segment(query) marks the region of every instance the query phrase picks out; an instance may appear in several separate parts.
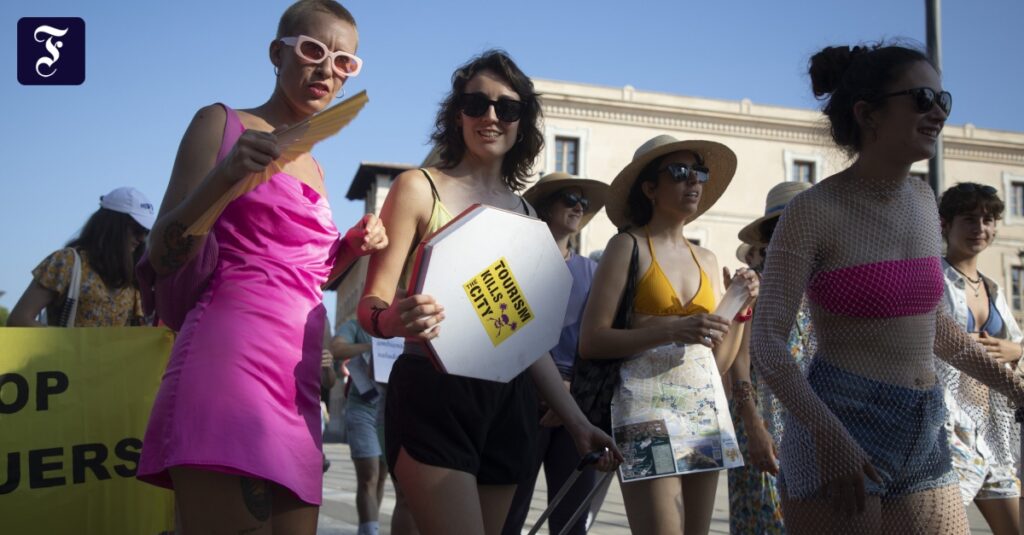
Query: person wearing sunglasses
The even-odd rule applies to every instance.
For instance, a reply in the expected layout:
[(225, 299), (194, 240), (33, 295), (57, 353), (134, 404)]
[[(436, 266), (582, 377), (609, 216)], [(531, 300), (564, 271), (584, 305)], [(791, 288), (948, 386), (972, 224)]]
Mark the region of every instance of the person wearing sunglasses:
[(366, 216), (342, 236), (333, 223), (321, 168), (309, 153), (299, 156), (258, 187), (231, 202), (205, 237), (191, 237), (184, 231), (239, 180), (268, 166), (281, 153), (273, 132), (282, 125), (299, 123), (328, 106), (349, 78), (359, 73), (361, 63), (354, 55), (359, 40), (352, 13), (334, 0), (299, 0), (285, 11), (269, 48), (273, 85), (268, 101), (254, 109), (238, 110), (219, 104), (200, 109), (184, 135), (148, 245), (150, 267), (161, 277), (178, 273), (209, 243), (216, 243), (217, 260), (203, 292), (181, 326), (148, 423), (137, 476), (145, 482), (174, 489), (179, 534), (257, 532), (314, 535), (322, 496), (322, 465), (319, 392), (323, 336), (326, 318), (321, 287), (332, 274), (340, 273), (362, 255), (387, 247), (385, 231), (374, 216)]
[(429, 295), (396, 296), (400, 287), (406, 288), (419, 242), (470, 206), (479, 203), (531, 215), (535, 213), (516, 192), (522, 190), (543, 142), (540, 104), (531, 81), (503, 51), (488, 51), (455, 70), (451, 90), (440, 107), (432, 137), (440, 156), (439, 166), (403, 172), (393, 183), (380, 213), (390, 232), (391, 247), (371, 257), (358, 314), (361, 325), (375, 337), (405, 337), (405, 351), (392, 368), (385, 405), (385, 445), (387, 463), (412, 512), (419, 530), (424, 534), (473, 533), (499, 534), (502, 529), (515, 488), (532, 466), (537, 424), (536, 392), (561, 419), (580, 453), (609, 448), (597, 465), (608, 471), (620, 457), (609, 436), (590, 424), (569, 395), (550, 356), (545, 355), (507, 384), (440, 373), (430, 361), (423, 341), (440, 335), (460, 337), (458, 332), (445, 332), (444, 306)]
[[(744, 330), (742, 323), (712, 314), (722, 297), (723, 275), (714, 252), (690, 243), (684, 236), (684, 227), (705, 213), (725, 192), (735, 173), (737, 161), (734, 151), (720, 143), (702, 140), (680, 140), (660, 134), (638, 147), (632, 160), (610, 184), (605, 212), (621, 232), (610, 239), (597, 269), (580, 331), (580, 357), (586, 360), (621, 360), (611, 404), (602, 425), (665, 420), (665, 426), (695, 443), (702, 441), (718, 457), (703, 456), (699, 463), (672, 452), (677, 468), (666, 475), (620, 483), (631, 533), (706, 533), (710, 527), (719, 472), (724, 466), (726, 447), (718, 430), (731, 427), (729, 409), (714, 402), (724, 392), (720, 377), (731, 365)], [(730, 282), (744, 287), (749, 305), (758, 293), (758, 280), (752, 271), (743, 269)], [(627, 326), (614, 325), (621, 306), (630, 307), (632, 316)], [(665, 399), (652, 407), (650, 392), (665, 392)], [(622, 302), (628, 287), (635, 288), (632, 302)], [(633, 282), (628, 281), (634, 253), (637, 260)]]
[[(1004, 204), (994, 187), (965, 181), (948, 189), (940, 197), (939, 213), (946, 250), (943, 264), (945, 285), (944, 302), (951, 316), (984, 346), (992, 358), (1016, 369), (1022, 353), (1021, 343), (1024, 338), (999, 285), (978, 270), (978, 258), (993, 242), (997, 233), (996, 224), (1003, 214)], [(1021, 489), (1016, 470), (1019, 454), (1018, 437), (1011, 410), (1006, 398), (949, 366), (939, 366), (944, 386), (947, 411), (946, 431), (964, 505), (975, 503), (995, 535), (1017, 534), (1019, 530), (1019, 501)]]
[[(573, 277), (572, 289), (564, 323), (558, 345), (550, 351), (567, 391), (570, 385), (577, 356), (580, 321), (597, 263), (577, 254), (580, 230), (603, 208), (607, 184), (596, 180), (574, 177), (566, 173), (557, 172), (544, 175), (522, 197), (535, 207), (540, 218), (547, 223)], [(525, 523), (539, 470), (543, 464), (550, 500), (569, 478), (581, 460), (571, 436), (555, 415), (542, 403), (539, 411), (535, 460), (524, 480), (518, 485), (502, 533), (506, 535), (520, 535)], [(596, 482), (593, 470), (585, 470), (549, 518), (549, 532), (560, 533)], [(583, 516), (566, 533), (581, 535), (585, 533), (588, 517)], [(601, 504), (591, 503), (590, 511), (593, 516)]]
[[(787, 417), (779, 451), (781, 492), (786, 531), (793, 534), (848, 533), (965, 533), (969, 529), (946, 436), (943, 386), (938, 376), (935, 356), (1019, 404), (1024, 403), (1024, 385), (961, 327), (942, 305), (944, 283), (940, 226), (934, 194), (925, 182), (910, 176), (912, 163), (933, 157), (950, 108), (938, 72), (922, 51), (898, 45), (881, 43), (863, 46), (826, 47), (810, 58), (809, 72), (814, 94), (822, 99), (834, 142), (854, 159), (851, 165), (792, 199), (781, 214), (768, 248), (751, 341), (752, 358), (757, 372), (785, 408)], [(788, 341), (803, 299), (809, 303), (816, 344), (805, 371), (793, 360)], [(981, 391), (969, 386), (963, 393), (971, 396)]]

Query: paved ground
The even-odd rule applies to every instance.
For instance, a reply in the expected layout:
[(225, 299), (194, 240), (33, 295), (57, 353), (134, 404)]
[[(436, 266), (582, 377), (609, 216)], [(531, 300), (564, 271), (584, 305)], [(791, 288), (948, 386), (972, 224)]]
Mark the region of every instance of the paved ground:
[[(332, 463), (330, 470), (325, 474), (324, 487), (324, 503), (321, 509), (318, 535), (355, 535), (359, 519), (354, 505), (356, 484), (355, 472), (349, 457), (347, 444), (333, 443), (324, 445), (328, 456)], [(629, 531), (618, 483), (613, 481), (602, 509), (590, 534), (595, 535), (628, 535)], [(710, 534), (728, 534), (728, 504), (726, 478), (721, 476), (718, 489)], [(539, 478), (537, 491), (534, 495), (531, 511), (527, 521), (528, 528), (544, 509), (546, 494), (543, 478)], [(381, 514), (382, 534), (389, 534), (390, 511), (394, 508), (393, 490), (388, 482)], [(969, 513), (973, 534), (987, 534), (991, 533), (978, 511), (972, 506)]]

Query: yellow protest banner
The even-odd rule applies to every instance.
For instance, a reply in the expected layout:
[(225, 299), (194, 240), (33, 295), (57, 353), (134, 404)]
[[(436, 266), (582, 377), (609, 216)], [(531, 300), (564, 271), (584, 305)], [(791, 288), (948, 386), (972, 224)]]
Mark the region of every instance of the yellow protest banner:
[(0, 328), (0, 533), (13, 535), (82, 533), (156, 535), (173, 529), (173, 493), (135, 480), (146, 424), (173, 342), (173, 334), (165, 328)]

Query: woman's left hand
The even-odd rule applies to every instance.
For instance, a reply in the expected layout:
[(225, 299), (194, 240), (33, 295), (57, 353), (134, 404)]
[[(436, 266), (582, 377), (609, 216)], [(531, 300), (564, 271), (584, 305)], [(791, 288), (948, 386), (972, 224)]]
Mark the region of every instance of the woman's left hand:
[(1001, 339), (990, 337), (986, 332), (982, 332), (977, 340), (985, 349), (989, 356), (993, 358), (1002, 364), (1011, 364), (1013, 367), (1021, 357), (1022, 353), (1022, 349), (1021, 345), (1008, 340)]
[(749, 306), (756, 300), (759, 290), (759, 278), (756, 272), (747, 268), (741, 268), (736, 271), (735, 275), (731, 276), (728, 267), (723, 267), (723, 280), (725, 284), (726, 291), (732, 284), (741, 284), (745, 287), (747, 295), (746, 305)]
[(623, 456), (610, 436), (589, 422), (586, 422), (583, 426), (570, 432), (580, 455), (584, 456), (594, 451), (604, 451), (595, 465), (595, 469), (606, 472), (616, 469), (623, 460)]
[(344, 245), (353, 251), (357, 251), (358, 256), (369, 254), (385, 249), (388, 244), (388, 240), (385, 228), (380, 219), (375, 214), (366, 214), (361, 220), (348, 230), (342, 240)]

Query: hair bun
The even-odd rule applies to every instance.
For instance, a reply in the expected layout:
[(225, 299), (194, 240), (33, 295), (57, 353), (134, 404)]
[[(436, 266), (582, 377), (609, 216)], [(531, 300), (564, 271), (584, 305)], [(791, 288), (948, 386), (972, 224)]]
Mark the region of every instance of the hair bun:
[(833, 93), (839, 85), (843, 75), (856, 57), (868, 52), (867, 47), (857, 46), (852, 48), (848, 46), (840, 47), (826, 47), (811, 57), (809, 64), (809, 73), (811, 80), (813, 93), (817, 97)]

